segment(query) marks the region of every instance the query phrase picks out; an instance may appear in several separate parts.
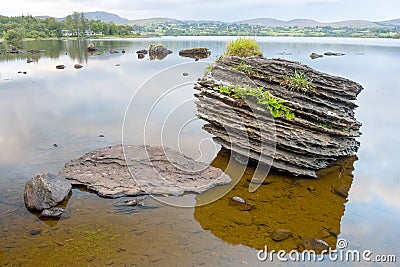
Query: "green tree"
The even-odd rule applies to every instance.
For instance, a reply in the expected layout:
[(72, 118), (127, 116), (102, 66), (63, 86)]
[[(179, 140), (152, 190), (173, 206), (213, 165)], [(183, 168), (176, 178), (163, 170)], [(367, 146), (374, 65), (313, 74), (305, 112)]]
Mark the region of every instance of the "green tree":
[(19, 27), (18, 28), (12, 29), (7, 30), (7, 31), (4, 35), (4, 40), (9, 44), (13, 45), (17, 45), (22, 42), (22, 41), (25, 37), (25, 32), (23, 28)]

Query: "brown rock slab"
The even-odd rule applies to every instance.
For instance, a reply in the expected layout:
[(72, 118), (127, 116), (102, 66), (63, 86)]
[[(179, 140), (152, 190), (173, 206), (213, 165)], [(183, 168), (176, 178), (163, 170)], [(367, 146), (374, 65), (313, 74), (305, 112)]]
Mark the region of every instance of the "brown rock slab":
[(218, 185), (228, 184), (231, 180), (222, 170), (194, 160), (178, 152), (171, 149), (159, 146), (121, 145), (116, 145), (97, 149), (67, 163), (60, 174), (70, 180), (72, 184), (83, 185), (90, 189), (95, 191), (101, 196), (114, 198), (125, 196), (134, 196), (148, 194), (162, 195), (160, 194), (181, 195), (187, 192), (201, 193), (209, 189)]

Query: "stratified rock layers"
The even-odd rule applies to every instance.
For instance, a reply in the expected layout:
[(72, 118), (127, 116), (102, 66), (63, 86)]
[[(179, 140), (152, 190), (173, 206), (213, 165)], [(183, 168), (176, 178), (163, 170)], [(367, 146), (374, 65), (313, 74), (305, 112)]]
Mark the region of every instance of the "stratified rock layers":
[[(316, 170), (326, 168), (331, 163), (341, 157), (354, 155), (357, 151), (360, 144), (354, 139), (360, 135), (361, 123), (354, 118), (354, 109), (358, 106), (353, 102), (363, 88), (360, 84), (347, 79), (320, 72), (297, 62), (278, 59), (267, 59), (259, 57), (240, 58), (236, 57), (221, 57), (211, 71), (204, 77), (199, 80), (195, 88), (201, 91), (197, 96), (197, 116), (209, 122), (203, 128), (214, 135), (216, 142), (236, 153), (243, 154), (261, 163), (272, 164), (273, 168), (296, 175), (317, 177)], [(271, 96), (284, 100), (284, 106), (291, 110), (295, 115), (295, 119), (287, 119), (283, 117), (272, 118), (270, 111), (257, 105), (254, 98), (238, 99), (225, 95), (213, 89), (220, 85), (248, 85), (252, 87), (260, 87), (269, 91)], [(288, 86), (284, 81), (285, 76), (295, 76), (296, 72), (311, 81), (312, 88), (305, 90)], [(266, 140), (269, 145), (262, 147)]]

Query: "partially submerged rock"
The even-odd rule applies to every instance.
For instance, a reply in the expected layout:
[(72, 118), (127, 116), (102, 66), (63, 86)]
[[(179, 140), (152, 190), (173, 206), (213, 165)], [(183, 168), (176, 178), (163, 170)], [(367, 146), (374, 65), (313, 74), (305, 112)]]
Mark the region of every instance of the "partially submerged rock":
[[(233, 152), (247, 156), (254, 161), (269, 165), (278, 170), (301, 176), (317, 177), (316, 171), (327, 167), (333, 162), (341, 157), (354, 155), (359, 147), (359, 142), (354, 139), (362, 134), (359, 131), (361, 124), (355, 119), (354, 110), (357, 106), (353, 101), (363, 88), (360, 84), (347, 79), (323, 73), (296, 62), (279, 59), (266, 59), (259, 57), (240, 58), (236, 57), (221, 57), (217, 62), (214, 68), (204, 77), (199, 80), (196, 88), (201, 92), (195, 96), (198, 97), (196, 115), (208, 122), (203, 128), (215, 136), (215, 141)], [(294, 118), (279, 116), (272, 118), (270, 110), (258, 104), (255, 97), (249, 97), (241, 99), (217, 90), (218, 86), (247, 86), (254, 88), (262, 88), (263, 92), (268, 91), (270, 96), (282, 102), (284, 107), (294, 114)], [(299, 75), (311, 85), (307, 88), (297, 88), (287, 84), (284, 78), (289, 77), (295, 78)]]
[(148, 194), (160, 194), (181, 195), (187, 192), (201, 193), (209, 189), (218, 185), (228, 184), (231, 179), (219, 169), (200, 162), (196, 161), (168, 148), (133, 145), (126, 146), (118, 145), (101, 148), (88, 153), (81, 157), (66, 163), (65, 167), (60, 174), (70, 180), (73, 184), (86, 186), (87, 188), (95, 191), (101, 196), (114, 198), (125, 196), (132, 196)]
[(161, 44), (156, 45), (154, 44), (150, 44), (148, 52), (149, 54), (150, 59), (152, 60), (156, 59), (161, 60), (168, 56), (169, 54), (173, 53), (173, 51), (168, 49)]
[(184, 49), (179, 51), (179, 55), (183, 57), (195, 58), (200, 59), (208, 58), (211, 54), (211, 51), (207, 48), (190, 48), (188, 49)]
[(25, 184), (24, 197), (25, 204), (28, 209), (38, 210), (39, 211), (50, 208), (55, 206), (62, 201), (67, 197), (71, 189), (71, 183), (62, 177), (61, 176), (48, 173), (44, 174), (40, 174), (36, 176), (30, 180)]
[(89, 43), (91, 44), (88, 44), (87, 49), (88, 52), (93, 52), (98, 50), (98, 49), (93, 43)]
[(65, 65), (59, 64), (61, 65), (56, 65), (56, 69), (64, 69), (67, 67)]
[(54, 218), (58, 218), (61, 217), (61, 216), (64, 211), (64, 209), (59, 207), (51, 207), (53, 208), (45, 209), (44, 209), (40, 215), (40, 217)]
[(344, 53), (332, 52), (325, 52), (324, 55), (327, 56), (344, 56), (345, 54)]
[(314, 59), (323, 57), (324, 56), (316, 53), (311, 53), (310, 56), (311, 59)]

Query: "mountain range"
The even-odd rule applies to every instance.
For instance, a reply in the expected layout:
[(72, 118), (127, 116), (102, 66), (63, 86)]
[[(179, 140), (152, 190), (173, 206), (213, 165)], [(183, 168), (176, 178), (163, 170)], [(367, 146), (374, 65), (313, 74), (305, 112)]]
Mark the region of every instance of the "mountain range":
[[(393, 27), (400, 27), (400, 18), (398, 19), (383, 21), (376, 21), (376, 22), (364, 20), (349, 20), (325, 23), (309, 19), (296, 19), (287, 21), (270, 18), (258, 18), (233, 22), (227, 22), (204, 20), (197, 21), (195, 20), (180, 20), (169, 18), (159, 18), (161, 17), (153, 18), (132, 20), (120, 17), (119, 15), (102, 11), (96, 11), (94, 12), (85, 12), (85, 17), (91, 20), (99, 20), (105, 22), (113, 22), (117, 24), (143, 25), (150, 24), (157, 24), (169, 22), (184, 23), (199, 23), (222, 24), (243, 24), (272, 27), (297, 27), (301, 28), (308, 27), (322, 27), (329, 26), (335, 28), (341, 28), (345, 27), (352, 28), (376, 28), (388, 26)], [(63, 20), (65, 18), (59, 18), (59, 20)], [(49, 16), (40, 16), (42, 18)]]

